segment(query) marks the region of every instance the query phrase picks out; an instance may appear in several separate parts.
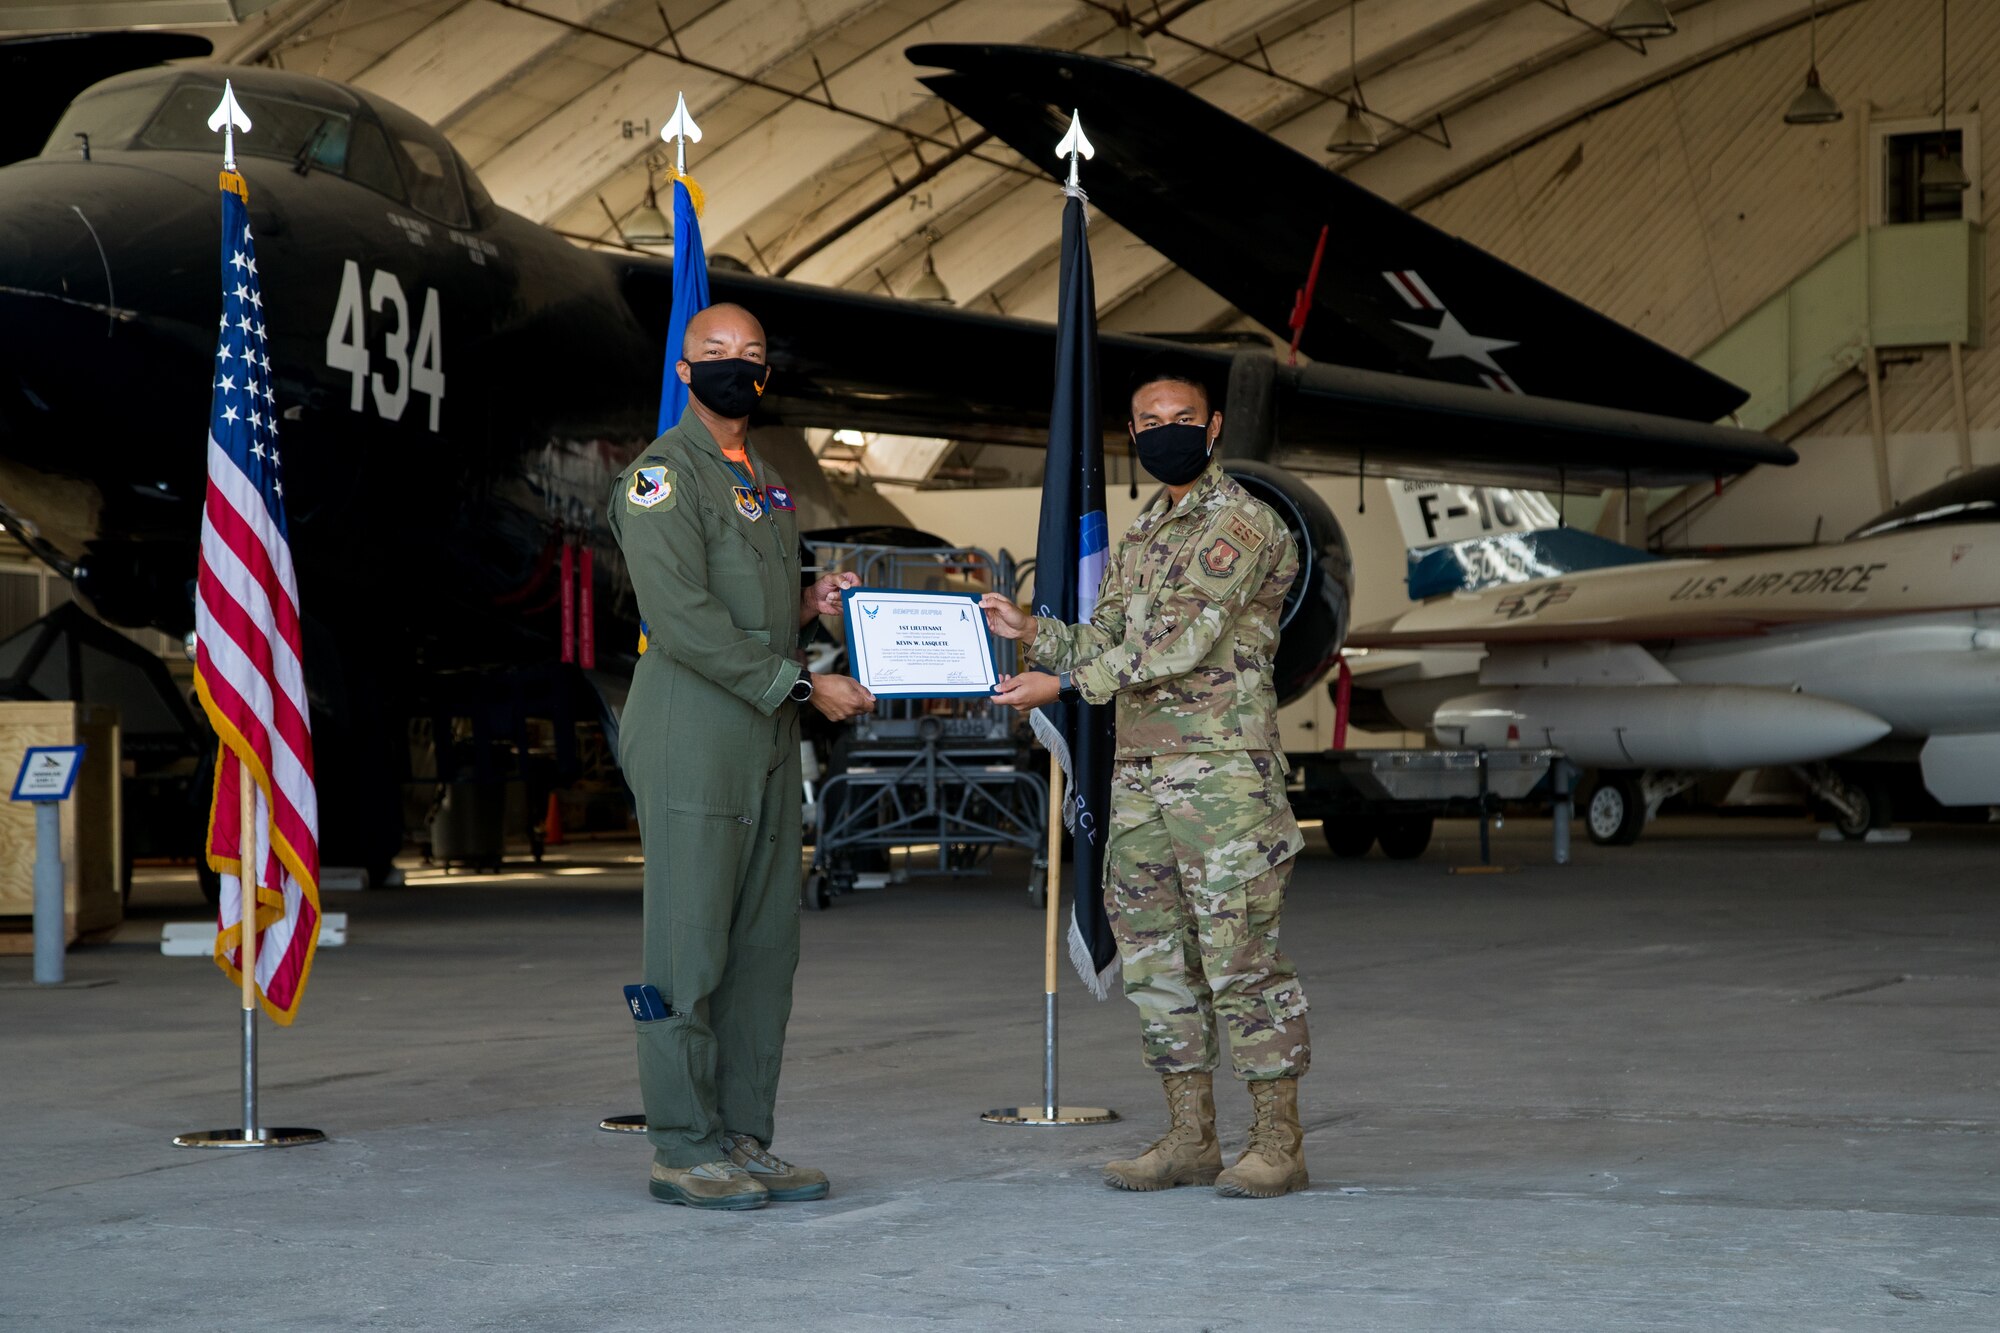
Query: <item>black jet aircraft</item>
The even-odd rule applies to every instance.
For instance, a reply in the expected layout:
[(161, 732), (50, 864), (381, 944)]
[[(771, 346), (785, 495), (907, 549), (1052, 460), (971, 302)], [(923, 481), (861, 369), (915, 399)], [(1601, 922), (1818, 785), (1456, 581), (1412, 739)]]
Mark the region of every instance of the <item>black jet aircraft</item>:
[[(666, 259), (587, 251), (494, 204), (442, 134), (394, 105), (339, 83), (266, 69), (185, 65), (131, 71), (89, 86), (64, 112), (37, 156), (0, 168), (0, 518), (109, 621), (188, 632), (219, 284), (217, 142), (205, 124), (229, 76), (255, 128), (236, 140), (258, 248), (305, 630), (326, 861), (382, 868), (400, 843), (410, 717), (522, 712), (521, 674), (556, 662), (556, 553), (566, 540), (594, 548), (600, 674), (630, 674), (637, 624), (628, 584), (600, 517), (612, 476), (652, 437), (672, 276)], [(1494, 393), (1373, 363), (1267, 375), (1266, 410), (1231, 412), (1235, 454), (1291, 458), (1533, 483), (1670, 484), (1791, 458), (1763, 435), (1613, 406)], [(1049, 325), (770, 279), (715, 267), (711, 295), (755, 309), (769, 329), (776, 380), (759, 413), (766, 422), (1018, 442), (1042, 438), (1055, 352)], [(1243, 467), (1322, 559), (1299, 589), (1279, 668), (1295, 695), (1326, 669), (1346, 624), (1345, 548), (1326, 506), (1279, 467)], [(1105, 335), (1100, 355), (1107, 383), (1118, 384), (1144, 360), (1168, 352), (1240, 381), (1240, 356), (1141, 337)], [(1560, 307), (1586, 338), (1617, 326), (1578, 307)], [(1107, 432), (1122, 431), (1120, 395), (1105, 393)], [(1092, 173), (1101, 191), (1133, 160)], [(1505, 268), (1468, 250), (1474, 274)], [(1244, 143), (1263, 137), (1230, 121)]]

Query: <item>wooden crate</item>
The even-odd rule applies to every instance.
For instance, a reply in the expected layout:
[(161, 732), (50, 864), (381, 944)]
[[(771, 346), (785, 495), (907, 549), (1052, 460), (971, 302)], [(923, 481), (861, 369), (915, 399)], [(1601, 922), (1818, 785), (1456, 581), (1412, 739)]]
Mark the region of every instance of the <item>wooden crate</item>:
[[(61, 702), (0, 702), (0, 776), (9, 791), (29, 745), (86, 745), (86, 753), (71, 797), (62, 803), (61, 838), (65, 877), (66, 942), (111, 932), (123, 920), (122, 771), (119, 724), (115, 707)], [(0, 800), (0, 953), (31, 953), (36, 818), (29, 803)]]

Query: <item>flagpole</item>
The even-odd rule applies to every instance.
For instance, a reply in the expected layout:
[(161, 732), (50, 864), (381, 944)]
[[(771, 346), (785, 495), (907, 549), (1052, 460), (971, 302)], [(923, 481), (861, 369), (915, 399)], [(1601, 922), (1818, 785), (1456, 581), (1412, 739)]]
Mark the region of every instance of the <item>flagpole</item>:
[[(257, 1103), (256, 1018), (260, 992), (257, 976), (258, 880), (263, 866), (257, 848), (262, 827), (256, 817), (256, 789), (248, 753), (235, 753), (238, 776), (237, 870), (240, 908), (238, 961), (241, 985), (241, 1125), (237, 1128), (184, 1133), (172, 1139), (176, 1146), (195, 1148), (270, 1148), (325, 1141), (326, 1136), (318, 1129), (260, 1127)], [(225, 134), (223, 188), (239, 195), (247, 205), (247, 188), (235, 174), (234, 135), (238, 129), (248, 133), (253, 125), (234, 95), (232, 82), (226, 79), (222, 99), (207, 122), (210, 129)], [(231, 754), (224, 742), (217, 762)], [(218, 782), (216, 798), (225, 796)]]
[(239, 879), (241, 916), (239, 921), (242, 1025), (242, 1138), (253, 1141), (258, 1135), (256, 1051), (257, 1037), (255, 1022), (257, 1002), (256, 960), (257, 944), (257, 899), (256, 884), (257, 872), (254, 782), (248, 766), (239, 760)]
[(1061, 852), (1065, 775), (1061, 758), (1051, 755), (1047, 821), (1047, 899), (1045, 921), (1044, 996), (1044, 1091), (1040, 1104), (998, 1108), (983, 1112), (979, 1118), (987, 1123), (1038, 1126), (1064, 1126), (1108, 1123), (1119, 1118), (1116, 1112), (1106, 1108), (1060, 1105), (1057, 1090), (1058, 962), (1061, 910)]
[[(1001, 1108), (984, 1112), (980, 1119), (990, 1123), (1048, 1126), (1106, 1123), (1118, 1119), (1117, 1112), (1102, 1107), (1064, 1107), (1058, 1102), (1057, 1075), (1058, 984), (1058, 943), (1060, 936), (1064, 791), (1069, 750), (1055, 753), (1061, 742), (1045, 735), (1041, 737), (1051, 754), (1047, 826), (1047, 881), (1044, 986), (1044, 1093), (1041, 1105)], [(1058, 158), (1068, 158), (1068, 178), (1064, 193), (1081, 200), (1078, 158), (1094, 158), (1094, 149), (1083, 132), (1079, 116), (1074, 111), (1068, 130), (1056, 148)], [(1036, 714), (1037, 734), (1052, 721), (1044, 714)], [(1052, 571), (1038, 569), (1038, 578)], [(1051, 420), (1052, 442), (1056, 424)]]
[(257, 1103), (257, 1015), (259, 992), (257, 978), (257, 911), (260, 862), (257, 851), (260, 828), (255, 813), (256, 786), (249, 765), (237, 756), (239, 780), (238, 866), (240, 915), (238, 960), (241, 980), (241, 1127), (193, 1132), (178, 1135), (172, 1140), (176, 1147), (256, 1149), (285, 1147), (326, 1141), (326, 1135), (318, 1129), (291, 1127), (261, 1128)]
[[(680, 191), (687, 190), (690, 208), (699, 213), (701, 206), (698, 187), (687, 174), (687, 145), (701, 142), (702, 131), (687, 108), (684, 92), (678, 92), (675, 109), (659, 132), (663, 142), (673, 143), (675, 152), (673, 303), (669, 318), (658, 432), (664, 434), (676, 424), (679, 409), (686, 405), (686, 391), (675, 378), (674, 367), (680, 355), (678, 333), (684, 333), (685, 320), (707, 303), (706, 264), (697, 226), (691, 220), (687, 234), (683, 234), (679, 209)], [(597, 1123), (600, 1130), (615, 1133), (644, 1134), (648, 1128), (645, 1114), (606, 1115)], [(682, 318), (682, 327), (676, 329), (675, 318)], [(670, 409), (670, 399), (680, 406)]]
[(1058, 948), (1061, 893), (1061, 848), (1062, 812), (1065, 772), (1059, 761), (1051, 764), (1047, 829), (1047, 880), (1045, 948), (1045, 1021), (1044, 1116), (1053, 1122), (1057, 1112), (1057, 1064)]

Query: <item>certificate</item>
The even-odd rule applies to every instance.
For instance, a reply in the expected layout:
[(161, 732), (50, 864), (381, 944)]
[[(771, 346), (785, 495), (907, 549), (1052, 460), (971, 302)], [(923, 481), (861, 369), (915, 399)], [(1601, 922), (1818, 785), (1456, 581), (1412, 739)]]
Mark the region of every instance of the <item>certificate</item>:
[(979, 595), (963, 593), (937, 593), (883, 589), (852, 588), (842, 592), (850, 664), (856, 679), (879, 698), (973, 697), (990, 695), (997, 686), (997, 667)]

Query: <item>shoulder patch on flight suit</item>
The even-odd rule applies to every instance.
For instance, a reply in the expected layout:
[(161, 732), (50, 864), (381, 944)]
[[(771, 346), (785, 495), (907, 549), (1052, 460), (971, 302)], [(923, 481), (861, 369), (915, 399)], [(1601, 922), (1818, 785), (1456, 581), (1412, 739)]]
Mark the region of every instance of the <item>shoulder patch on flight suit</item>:
[(1241, 514), (1230, 514), (1225, 525), (1228, 536), (1244, 550), (1251, 552), (1258, 550), (1264, 543), (1267, 537), (1256, 526)]
[(656, 509), (671, 510), (677, 502), (679, 483), (671, 468), (665, 465), (649, 465), (635, 468), (631, 473), (627, 493), (628, 513)]

